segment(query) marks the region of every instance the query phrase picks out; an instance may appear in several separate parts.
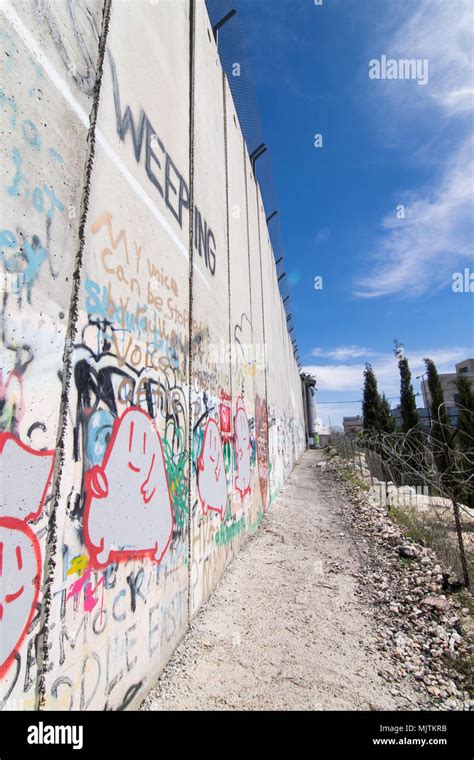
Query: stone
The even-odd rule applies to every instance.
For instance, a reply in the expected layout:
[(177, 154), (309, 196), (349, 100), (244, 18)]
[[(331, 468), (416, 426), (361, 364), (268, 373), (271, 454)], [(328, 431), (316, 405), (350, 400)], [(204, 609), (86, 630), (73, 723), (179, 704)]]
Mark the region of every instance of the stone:
[(447, 611), (450, 607), (450, 603), (446, 598), (439, 596), (427, 596), (422, 600), (422, 604), (424, 605), (443, 612)]
[(415, 546), (408, 544), (404, 544), (399, 547), (398, 551), (400, 556), (404, 558), (415, 558), (418, 556), (418, 552)]

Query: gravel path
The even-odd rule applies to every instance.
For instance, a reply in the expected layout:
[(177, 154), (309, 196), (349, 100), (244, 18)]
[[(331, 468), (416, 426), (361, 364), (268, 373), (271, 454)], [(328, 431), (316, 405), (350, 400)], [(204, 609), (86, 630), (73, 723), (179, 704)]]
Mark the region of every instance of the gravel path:
[(377, 650), (377, 623), (372, 601), (357, 578), (364, 570), (365, 557), (371, 552), (370, 541), (354, 537), (343, 489), (331, 489), (331, 482), (315, 466), (322, 456), (317, 451), (307, 451), (287, 482), (277, 502), (273, 504), (258, 533), (246, 543), (236, 556), (210, 599), (199, 612), (168, 665), (141, 707), (145, 710), (208, 709), (257, 710), (262, 709), (343, 710), (419, 709), (427, 706), (423, 691), (408, 679), (394, 687), (382, 674), (392, 666), (389, 655)]

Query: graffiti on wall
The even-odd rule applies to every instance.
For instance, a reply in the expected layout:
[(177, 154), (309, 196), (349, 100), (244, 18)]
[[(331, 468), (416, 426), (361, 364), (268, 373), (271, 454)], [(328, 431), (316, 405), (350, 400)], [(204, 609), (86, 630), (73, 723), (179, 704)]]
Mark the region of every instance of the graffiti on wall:
[[(39, 444), (55, 440), (55, 422), (43, 417), (48, 408), (56, 421), (63, 373), (62, 359), (78, 233), (68, 204), (81, 196), (86, 136), (72, 114), (66, 113), (62, 145), (52, 145), (51, 135), (59, 135), (53, 107), (45, 118), (44, 107), (57, 102), (41, 65), (28, 60), (18, 39), (2, 39), (11, 54), (1, 64), (10, 67), (21, 51), (27, 88), (22, 101), (17, 96), (18, 71), (11, 79), (11, 92), (0, 92), (0, 106), (10, 137), (3, 150), (7, 171), (1, 191), (12, 212), (0, 231), (0, 268), (8, 293), (2, 304), (3, 371), (0, 382), (0, 479), (3, 487), (0, 502), (0, 710), (13, 692), (36, 707), (38, 676), (48, 706), (75, 709), (127, 707), (138, 694), (152, 668), (164, 663), (187, 624), (189, 591), (193, 611), (212, 588), (237, 548), (239, 538), (257, 529), (268, 501), (269, 459), (267, 399), (253, 399), (262, 367), (253, 345), (251, 318), (238, 307), (230, 360), (212, 363), (210, 345), (220, 313), (214, 308), (190, 329), (188, 263), (166, 240), (166, 251), (156, 242), (162, 238), (120, 186), (116, 204), (101, 206), (100, 196), (109, 190), (110, 176), (102, 149), (96, 153), (84, 252), (78, 277), (80, 281), (73, 345), (66, 343), (74, 372), (65, 394), (64, 464), (57, 515), (57, 544), (51, 547), (51, 605), (42, 610), (42, 542), (48, 539), (48, 501), (54, 454)], [(161, 123), (143, 103), (147, 90), (130, 91), (126, 71), (120, 81), (111, 57), (102, 84), (112, 88), (100, 107), (113, 109), (116, 152), (134, 178), (141, 175), (148, 200), (160, 202), (166, 223), (184, 241), (190, 203), (188, 183), (173, 159), (182, 151), (169, 137), (165, 146), (154, 128)], [(83, 0), (65, 0), (63, 7), (48, 0), (31, 4), (47, 59), (68, 71), (84, 106), (95, 85), (95, 61), (103, 5)], [(214, 276), (225, 223), (207, 219), (194, 203), (193, 234), (194, 260)], [(176, 98), (176, 119), (188, 116), (187, 93)], [(46, 669), (38, 674), (37, 652), (44, 654)], [(218, 295), (220, 284), (210, 277), (210, 296)], [(45, 615), (49, 626), (47, 646), (42, 650)], [(189, 452), (190, 414), (193, 422), (193, 442)], [(142, 225), (139, 241), (130, 227)], [(195, 487), (190, 504), (191, 474)], [(191, 518), (196, 530), (187, 530)]]
[[(37, 18), (40, 23), (46, 23), (53, 41), (65, 67), (79, 89), (89, 95), (93, 94), (96, 79), (95, 62), (95, 56), (99, 39), (99, 20), (100, 6), (81, 0), (68, 0), (62, 7), (50, 0), (37, 0)], [(72, 35), (66, 35), (62, 26), (65, 20)], [(71, 45), (65, 41), (70, 37), (74, 40)], [(88, 30), (90, 42), (88, 40), (88, 35), (84, 33), (84, 27)]]
[(6, 372), (6, 380), (3, 379), (3, 368), (0, 368), (0, 432), (8, 431), (17, 432), (19, 423), (23, 417), (24, 413), (24, 404), (23, 375), (29, 362), (33, 358), (29, 355), (26, 365), (21, 360), (22, 351), (16, 351), (15, 366), (8, 372)]
[(84, 531), (92, 565), (97, 568), (105, 567), (113, 560), (120, 561), (133, 557), (148, 556), (159, 563), (170, 544), (173, 528), (173, 516), (170, 494), (166, 475), (163, 448), (160, 436), (151, 418), (143, 410), (131, 408), (115, 421), (102, 465), (96, 465), (87, 472), (85, 478), (86, 497), (84, 515)]
[(256, 445), (259, 483), (263, 507), (265, 510), (267, 503), (268, 481), (269, 470), (268, 463), (268, 426), (267, 405), (265, 399), (261, 399), (257, 396), (255, 402)]
[(74, 551), (65, 543), (62, 553), (62, 582), (53, 591), (59, 599), (58, 665), (60, 669), (80, 650), (73, 679), (67, 667), (52, 678), (49, 689), (55, 708), (87, 710), (99, 702), (105, 709), (122, 709), (127, 705), (134, 690), (131, 684), (140, 685), (140, 662), (148, 662), (163, 648), (168, 649), (175, 640), (184, 625), (185, 595), (184, 589), (172, 590), (164, 605), (161, 595), (164, 575), (163, 565), (131, 557), (123, 563), (111, 562), (106, 569), (94, 570), (87, 555)]
[[(144, 109), (141, 109), (136, 123), (129, 104), (123, 111), (121, 103), (119, 83), (114, 60), (109, 50), (109, 60), (112, 79), (117, 133), (121, 142), (125, 141), (126, 135), (130, 133), (136, 162), (140, 164), (143, 145), (144, 147), (146, 176), (164, 200), (167, 207), (182, 229), (185, 210), (189, 210), (189, 190), (185, 179), (178, 169), (157, 133)], [(199, 256), (204, 258), (206, 268), (214, 275), (216, 270), (216, 241), (212, 229), (194, 203), (194, 246)], [(163, 176), (156, 176), (160, 170)]]
[(248, 418), (245, 410), (242, 398), (239, 397), (236, 404), (237, 409), (234, 422), (235, 436), (236, 471), (235, 486), (242, 499), (250, 491), (251, 475), (251, 459), (252, 449), (250, 437), (250, 430)]
[[(8, 226), (0, 231), (0, 263), (7, 276), (16, 275), (15, 295), (20, 301), (24, 299), (30, 305), (32, 301), (32, 290), (47, 260), (51, 276), (56, 277), (55, 263), (60, 263), (60, 257), (53, 257), (51, 253), (51, 242), (53, 227), (63, 222), (67, 209), (60, 188), (65, 179), (64, 159), (56, 144), (51, 142), (51, 133), (44, 124), (38, 125), (34, 101), (41, 98), (41, 89), (31, 86), (27, 92), (19, 93), (17, 88), (0, 91), (0, 111), (4, 112), (8, 127), (7, 137), (2, 145), (5, 163), (4, 183), (5, 200), (11, 210)], [(20, 66), (18, 46), (9, 34), (2, 30), (1, 36), (11, 52), (2, 65), (7, 79), (10, 70)], [(35, 81), (44, 77), (43, 70), (30, 56), (24, 73), (27, 82), (35, 73)], [(21, 218), (25, 209), (28, 213), (28, 226), (24, 227)]]
[(53, 471), (54, 451), (34, 451), (7, 431), (0, 434), (0, 482), (1, 486), (0, 503), (0, 679), (6, 674), (21, 647), (34, 615), (39, 594), (41, 579), (41, 553), (39, 541), (28, 522), (37, 520), (43, 508)]
[[(83, 459), (91, 494), (95, 491), (95, 499), (111, 499), (101, 495), (100, 479), (93, 478), (103, 464), (117, 420), (133, 408), (146, 414), (154, 432), (150, 440), (158, 440), (171, 501), (176, 533), (181, 534), (187, 519), (188, 470), (187, 455), (187, 405), (183, 383), (187, 370), (188, 343), (185, 330), (189, 314), (178, 307), (178, 284), (159, 264), (159, 258), (118, 224), (111, 213), (105, 212), (98, 215), (90, 228), (100, 247), (99, 261), (102, 267), (100, 285), (89, 278), (85, 280), (86, 306), (88, 321), (74, 350), (74, 373), (77, 396), (75, 439), (75, 460)], [(172, 326), (167, 325), (167, 316)]]
[(39, 542), (30, 526), (26, 522), (10, 517), (1, 517), (0, 522), (0, 679), (7, 672), (23, 642), (28, 628), (33, 618), (39, 594), (41, 575), (41, 555)]
[(177, 358), (179, 354), (186, 360), (187, 348), (187, 326), (190, 318), (187, 310), (179, 308), (179, 292), (176, 280), (158, 265), (159, 251), (145, 249), (144, 245), (133, 237), (126, 228), (120, 226), (110, 212), (104, 212), (98, 216), (90, 227), (100, 246), (100, 283), (89, 277), (85, 279), (85, 306), (89, 319), (94, 319), (110, 326), (110, 342), (121, 361), (158, 370), (170, 363), (185, 374), (186, 366), (180, 367)]
[(206, 515), (209, 509), (218, 512), (223, 520), (226, 514), (228, 493), (228, 487), (223, 448), (219, 428), (214, 419), (208, 419), (204, 434), (201, 452), (198, 459), (198, 491), (203, 511)]

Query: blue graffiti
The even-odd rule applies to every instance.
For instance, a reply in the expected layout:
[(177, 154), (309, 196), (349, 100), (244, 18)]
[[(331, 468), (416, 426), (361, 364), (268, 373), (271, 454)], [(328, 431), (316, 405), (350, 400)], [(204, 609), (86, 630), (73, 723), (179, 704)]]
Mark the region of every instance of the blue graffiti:
[(36, 150), (40, 150), (41, 146), (41, 138), (38, 130), (35, 124), (30, 120), (24, 120), (22, 123), (22, 130), (23, 136), (28, 143)]
[(101, 409), (94, 412), (90, 417), (87, 424), (86, 447), (86, 451), (91, 465), (98, 465), (102, 463), (112, 430), (114, 420), (114, 416), (110, 412)]
[[(23, 197), (28, 200), (31, 194), (33, 206), (40, 213), (45, 213), (49, 219), (52, 219), (56, 210), (63, 212), (65, 208), (64, 204), (56, 195), (53, 187), (44, 184), (42, 190), (38, 185), (31, 191), (31, 183), (22, 169), (23, 163), (23, 158), (19, 148), (14, 147), (11, 154), (14, 165), (15, 171), (11, 185), (7, 187), (8, 194), (13, 197)], [(35, 150), (39, 150), (41, 145), (41, 140), (38, 132), (34, 124), (29, 121), (23, 121), (23, 135), (31, 147)], [(56, 159), (62, 159), (59, 153), (50, 148), (50, 155)]]
[(0, 231), (0, 260), (6, 272), (20, 275), (19, 282), (21, 282), (20, 295), (23, 288), (27, 288), (28, 302), (31, 298), (31, 289), (38, 276), (42, 263), (47, 258), (47, 253), (37, 235), (32, 235), (31, 242), (25, 241), (21, 246), (12, 230), (4, 229)]
[(12, 185), (7, 188), (7, 192), (12, 196), (21, 196), (20, 187), (20, 183), (24, 183), (26, 187), (24, 195), (27, 199), (29, 196), (29, 182), (27, 178), (23, 173), (21, 169), (21, 166), (23, 162), (19, 149), (15, 147), (12, 151), (12, 156), (15, 167), (15, 174), (13, 178)]
[(107, 286), (99, 284), (90, 278), (85, 278), (84, 285), (86, 293), (85, 306), (88, 315), (94, 322), (98, 319), (111, 326), (112, 330), (115, 334), (122, 333), (124, 342), (126, 334), (134, 334), (140, 338), (147, 335), (147, 354), (151, 359), (157, 351), (166, 352), (170, 365), (174, 367), (179, 367), (179, 359), (176, 349), (168, 341), (169, 336), (163, 337), (158, 324), (156, 322), (156, 313), (153, 312), (155, 320), (153, 325), (150, 318), (150, 310), (147, 304), (139, 304), (135, 312), (130, 312), (120, 298), (119, 306), (112, 300)]

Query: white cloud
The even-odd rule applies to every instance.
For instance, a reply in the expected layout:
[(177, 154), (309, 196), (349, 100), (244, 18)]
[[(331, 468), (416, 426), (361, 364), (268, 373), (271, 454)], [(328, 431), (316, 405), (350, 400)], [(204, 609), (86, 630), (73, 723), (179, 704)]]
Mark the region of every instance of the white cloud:
[(340, 392), (356, 389), (356, 393), (359, 393), (362, 383), (362, 379), (363, 365), (353, 365), (341, 364), (335, 365), (332, 364), (328, 365), (324, 365), (308, 366), (304, 367), (304, 371), (309, 373), (316, 377), (317, 387), (318, 390), (332, 390)]
[(359, 403), (355, 403), (345, 402), (346, 403), (324, 404), (319, 404), (317, 407), (317, 413), (319, 418), (324, 426), (330, 425), (331, 427), (338, 426), (342, 426), (342, 420), (343, 416), (355, 416), (361, 414), (361, 407)]
[(432, 168), (433, 176), (429, 186), (420, 187), (396, 202), (405, 204), (405, 219), (397, 219), (395, 213), (381, 221), (383, 233), (369, 254), (367, 271), (355, 281), (355, 296), (374, 297), (388, 295), (414, 296), (449, 285), (452, 274), (471, 262), (474, 255), (473, 191), (474, 159), (472, 133), (472, 116), (474, 112), (474, 73), (472, 47), (472, 30), (474, 23), (474, 6), (471, 0), (457, 0), (453, 3), (422, 0), (411, 15), (405, 18), (395, 33), (378, 43), (380, 50), (390, 58), (420, 58), (429, 60), (429, 84), (421, 88), (413, 82), (391, 80), (371, 82), (371, 93), (380, 96), (377, 122), (393, 147), (411, 152), (407, 156), (413, 164), (421, 160)]
[[(350, 391), (356, 394), (351, 396), (352, 399), (361, 398), (361, 391), (363, 383), (364, 362), (355, 364), (342, 364), (308, 365), (304, 367), (304, 371), (316, 376), (317, 391), (331, 391), (336, 393)], [(472, 355), (472, 348), (466, 347), (451, 347), (411, 351), (406, 351), (412, 375), (412, 382), (416, 384), (415, 376), (425, 372), (424, 357), (431, 358), (437, 366), (438, 372), (454, 372), (454, 364)], [(378, 354), (372, 352), (375, 358), (371, 363), (376, 375), (380, 392), (384, 391), (389, 396), (397, 395), (399, 391), (399, 375), (397, 361), (393, 354)]]
[[(401, 26), (389, 42), (389, 55), (395, 57), (426, 58), (429, 62), (429, 86), (417, 89), (425, 90), (424, 95), (429, 98), (449, 116), (473, 111), (474, 97), (474, 86), (472, 29), (474, 24), (474, 17), (472, 0), (459, 0), (444, 2), (429, 0), (422, 0), (417, 9)], [(402, 92), (407, 99), (413, 96), (402, 86), (398, 91), (399, 98)]]
[(317, 357), (321, 357), (334, 359), (340, 361), (347, 359), (363, 357), (373, 356), (374, 352), (370, 349), (353, 345), (343, 346), (332, 349), (325, 349), (317, 347), (311, 351), (310, 356)]
[(437, 288), (451, 280), (453, 272), (460, 270), (461, 262), (470, 263), (474, 256), (473, 179), (474, 169), (472, 159), (474, 142), (471, 137), (463, 143), (450, 161), (449, 167), (433, 193), (418, 197), (405, 207), (405, 219), (396, 219), (395, 214), (384, 219), (383, 226), (387, 234), (379, 242), (372, 269), (362, 278), (358, 278), (356, 296), (371, 297), (398, 293), (408, 296), (418, 295), (430, 289)]

